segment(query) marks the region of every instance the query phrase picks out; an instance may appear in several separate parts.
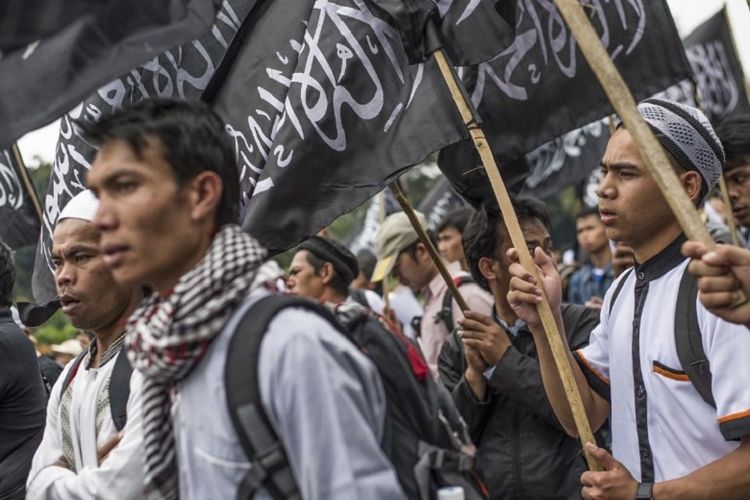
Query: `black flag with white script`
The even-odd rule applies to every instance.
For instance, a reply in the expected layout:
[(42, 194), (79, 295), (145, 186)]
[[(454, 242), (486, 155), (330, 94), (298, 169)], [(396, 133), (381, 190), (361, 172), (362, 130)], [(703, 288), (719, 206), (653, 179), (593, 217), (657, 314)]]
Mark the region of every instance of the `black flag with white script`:
[(750, 106), (745, 89), (742, 68), (735, 50), (727, 16), (726, 6), (694, 30), (684, 41), (685, 50), (693, 72), (702, 109), (711, 121), (715, 123), (730, 115), (750, 112)]
[[(517, 177), (518, 171), (505, 171), (506, 164), (565, 134), (602, 118), (613, 111), (604, 91), (578, 49), (576, 42), (558, 10), (550, 2), (543, 0), (523, 0), (518, 3), (515, 42), (493, 59), (477, 66), (457, 68), (483, 124), (483, 128), (505, 180), (506, 174)], [(665, 0), (587, 0), (582, 3), (606, 50), (621, 73), (637, 100), (646, 98), (690, 76), (690, 68)], [(440, 166), (449, 178), (475, 168), (480, 163), (468, 141), (446, 149), (441, 153)]]
[(22, 180), (23, 173), (20, 169), (25, 168), (16, 161), (15, 153), (10, 149), (0, 150), (0, 240), (11, 248), (15, 249), (36, 243), (39, 237), (40, 221), (31, 198), (32, 194), (28, 192), (27, 186)]
[(245, 35), (211, 103), (227, 123), (227, 129), (237, 149), (240, 164), (244, 210), (243, 227), (273, 253), (287, 249), (375, 195), (410, 166), (420, 163), (431, 153), (468, 136), (434, 60), (410, 66), (398, 31), (379, 10), (360, 0), (268, 0), (254, 10), (243, 27)]
[[(119, 74), (151, 59), (167, 49), (196, 38), (208, 32), (222, 0), (161, 0), (157, 1), (107, 0), (85, 4), (80, 0), (73, 2), (58, 0), (30, 0), (22, 4), (16, 1), (5, 2), (1, 10), (0, 26), (3, 30), (0, 58), (0, 146), (6, 147), (25, 133), (51, 122), (70, 110), (100, 86)], [(45, 35), (23, 46), (32, 34)], [(58, 22), (49, 16), (59, 11)], [(25, 21), (28, 26), (18, 26), (18, 21)], [(64, 8), (63, 4), (70, 4), (69, 9)]]

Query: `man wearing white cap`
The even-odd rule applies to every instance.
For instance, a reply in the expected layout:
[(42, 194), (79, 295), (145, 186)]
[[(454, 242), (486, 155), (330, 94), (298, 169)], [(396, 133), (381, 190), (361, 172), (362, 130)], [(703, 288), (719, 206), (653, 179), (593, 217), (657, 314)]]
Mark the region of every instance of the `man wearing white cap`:
[[(569, 356), (588, 417), (594, 429), (610, 416), (613, 455), (588, 442), (587, 449), (604, 466), (604, 472), (585, 472), (581, 477), (583, 498), (710, 498), (715, 499), (750, 498), (750, 384), (750, 337), (745, 326), (729, 324), (705, 308), (694, 294), (687, 300), (690, 280), (689, 261), (679, 253), (685, 237), (661, 191), (647, 171), (637, 146), (628, 130), (619, 126), (609, 142), (601, 164), (604, 176), (598, 188), (600, 214), (609, 238), (629, 244), (635, 253), (636, 265), (619, 276), (605, 295), (599, 326), (592, 332), (589, 345)], [(706, 117), (697, 109), (664, 100), (650, 99), (638, 104), (638, 110), (670, 157), (671, 163), (689, 197), (697, 205), (720, 176), (725, 161), (722, 146)], [(559, 279), (554, 264), (537, 248), (534, 258), (540, 269), (540, 284), (517, 262), (511, 265), (512, 281), (508, 299), (516, 314), (527, 322), (535, 338), (546, 394), (563, 428), (574, 437), (577, 433), (535, 305), (540, 302), (542, 284), (561, 330)], [(689, 339), (690, 357), (685, 352), (685, 338)], [(515, 261), (517, 256), (511, 249), (508, 255)], [(682, 303), (686, 313), (678, 315)], [(694, 356), (700, 349), (702, 360)]]
[(43, 440), (34, 457), (28, 481), (28, 498), (61, 499), (115, 498), (120, 499), (141, 498), (143, 486), (142, 476), (141, 375), (131, 369), (123, 351), (125, 321), (143, 298), (139, 287), (127, 287), (116, 284), (99, 251), (100, 231), (91, 223), (99, 204), (91, 191), (84, 191), (73, 198), (60, 214), (53, 235), (52, 257), (56, 286), (62, 308), (76, 328), (93, 332), (95, 336), (88, 349), (68, 364), (52, 390), (47, 411), (47, 421)]
[[(455, 300), (451, 302), (450, 310), (443, 307), (448, 288), (426, 248), (417, 235), (405, 213), (399, 212), (386, 217), (378, 232), (376, 239), (376, 254), (378, 261), (373, 272), (372, 282), (380, 282), (392, 273), (401, 284), (422, 295), (423, 303), (423, 314), (417, 334), (420, 346), (434, 378), (438, 378), (437, 362), (442, 345), (457, 321), (464, 318)], [(461, 284), (461, 280), (468, 281), (471, 275), (461, 270), (460, 262), (453, 262), (445, 265), (456, 282), (470, 309), (487, 316), (491, 315), (494, 305), (494, 300), (491, 295), (474, 283)], [(416, 214), (423, 227), (426, 227), (426, 220), (420, 212)]]

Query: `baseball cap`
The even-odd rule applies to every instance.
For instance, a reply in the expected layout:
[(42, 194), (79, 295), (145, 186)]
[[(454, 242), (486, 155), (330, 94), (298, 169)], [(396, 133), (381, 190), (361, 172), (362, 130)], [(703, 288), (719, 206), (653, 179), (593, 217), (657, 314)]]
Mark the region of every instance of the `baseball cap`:
[[(418, 240), (418, 236), (407, 216), (405, 212), (397, 212), (389, 216), (385, 219), (378, 232), (376, 238), (375, 250), (377, 261), (372, 276), (371, 281), (376, 282), (382, 281), (391, 271), (400, 252), (411, 245)], [(422, 213), (414, 211), (422, 227), (427, 227), (426, 220)]]

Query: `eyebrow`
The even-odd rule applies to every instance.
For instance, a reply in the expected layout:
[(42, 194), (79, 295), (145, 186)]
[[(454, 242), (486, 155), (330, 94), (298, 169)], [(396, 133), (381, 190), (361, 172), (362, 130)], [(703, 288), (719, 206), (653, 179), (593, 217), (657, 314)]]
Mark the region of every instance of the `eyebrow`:
[(118, 177), (125, 176), (135, 176), (139, 177), (141, 175), (139, 173), (125, 167), (119, 167), (119, 168), (109, 173), (104, 177), (100, 179), (99, 186), (92, 185), (90, 181), (90, 176), (87, 176), (86, 181), (87, 187), (92, 190), (96, 194), (101, 187), (112, 185), (116, 181)]
[(607, 164), (601, 160), (600, 165), (601, 168), (606, 168), (610, 170), (619, 170), (629, 168), (636, 169), (640, 169), (639, 165), (629, 162), (616, 162), (609, 164)]
[(62, 251), (52, 251), (52, 258), (60, 259), (63, 255), (68, 257), (74, 256), (81, 253), (98, 253), (99, 251), (97, 245), (93, 245), (81, 243), (82, 244), (76, 244)]

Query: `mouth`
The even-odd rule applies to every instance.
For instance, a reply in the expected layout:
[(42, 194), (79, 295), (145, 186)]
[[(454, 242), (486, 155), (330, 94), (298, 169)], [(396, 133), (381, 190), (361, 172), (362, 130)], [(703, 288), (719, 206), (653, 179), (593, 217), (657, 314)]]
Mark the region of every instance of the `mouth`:
[(77, 307), (81, 301), (78, 299), (70, 295), (62, 295), (59, 300), (61, 305), (62, 310), (67, 316), (74, 312)]
[(617, 216), (617, 212), (607, 209), (603, 209), (599, 209), (600, 218), (602, 222), (605, 226), (610, 225), (614, 223)]
[(112, 245), (105, 245), (103, 248), (103, 257), (104, 261), (107, 265), (111, 267), (117, 267), (122, 263), (125, 253), (130, 249), (125, 245), (110, 244)]
[(743, 206), (735, 206), (732, 211), (735, 218), (737, 219), (741, 219), (747, 217), (750, 213), (750, 208)]

